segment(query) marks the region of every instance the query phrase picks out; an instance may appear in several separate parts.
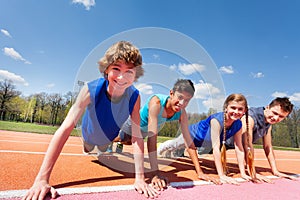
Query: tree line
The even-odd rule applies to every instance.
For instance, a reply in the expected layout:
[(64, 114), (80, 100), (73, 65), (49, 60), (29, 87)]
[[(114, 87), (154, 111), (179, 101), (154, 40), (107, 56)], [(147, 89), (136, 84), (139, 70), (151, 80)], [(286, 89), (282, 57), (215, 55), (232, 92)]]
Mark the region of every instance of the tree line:
[(0, 82), (0, 120), (18, 121), (51, 125), (60, 125), (63, 121), (66, 116), (76, 97), (76, 93), (68, 92), (67, 94), (63, 95), (57, 93), (51, 94), (44, 93), (44, 92), (31, 95), (27, 97), (22, 96), (20, 91), (17, 91), (15, 86), (11, 80), (5, 80)]
[[(31, 95), (27, 97), (23, 96), (21, 92), (16, 90), (16, 87), (11, 80), (0, 81), (0, 120), (21, 122), (35, 123), (51, 125), (60, 125), (63, 121), (76, 98), (77, 93), (73, 92), (69, 92), (63, 95), (57, 93), (51, 94), (44, 93), (44, 92)], [(273, 125), (272, 135), (273, 139), (273, 144), (276, 146), (281, 146), (299, 148), (300, 146), (300, 134), (299, 130), (300, 116), (300, 109), (295, 107), (291, 114), (284, 120), (281, 123)], [(159, 136), (176, 137), (180, 132), (180, 128), (178, 122), (167, 122), (159, 132)], [(208, 113), (188, 113), (189, 124), (198, 122), (198, 121), (206, 118), (212, 113), (217, 112), (213, 109), (209, 109)]]

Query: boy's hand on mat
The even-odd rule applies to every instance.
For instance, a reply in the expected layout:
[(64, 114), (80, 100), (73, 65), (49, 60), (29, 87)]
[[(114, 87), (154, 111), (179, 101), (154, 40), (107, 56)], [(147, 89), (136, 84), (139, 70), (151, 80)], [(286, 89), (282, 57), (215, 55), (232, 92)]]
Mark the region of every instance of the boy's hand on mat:
[(43, 200), (50, 191), (51, 198), (53, 199), (57, 197), (58, 195), (57, 191), (52, 187), (49, 185), (47, 181), (38, 181), (40, 182), (35, 182), (33, 186), (27, 191), (25, 195), (22, 199), (23, 200), (32, 200), (30, 199), (39, 200)]
[(280, 177), (281, 178), (285, 178), (293, 180), (297, 180), (298, 179), (294, 177), (286, 174), (285, 173), (277, 172), (278, 173), (274, 173), (274, 175)]
[(213, 182), (214, 184), (221, 185), (222, 184), (220, 180), (221, 179), (217, 179), (206, 174), (202, 174), (198, 175), (198, 178), (202, 180), (208, 181), (209, 182)]
[(147, 184), (144, 180), (136, 180), (134, 184), (135, 189), (138, 193), (143, 194), (144, 194), (144, 196), (148, 198), (151, 197), (149, 198), (154, 198), (158, 196), (159, 195), (159, 191), (152, 186), (151, 184)]
[(159, 175), (155, 175), (155, 177), (154, 175), (151, 181), (151, 185), (152, 184), (154, 188), (160, 191), (162, 191), (166, 188), (168, 183), (167, 178)]
[(222, 183), (226, 183), (236, 185), (240, 185), (234, 178), (226, 176), (227, 175), (224, 175), (220, 176), (220, 179)]

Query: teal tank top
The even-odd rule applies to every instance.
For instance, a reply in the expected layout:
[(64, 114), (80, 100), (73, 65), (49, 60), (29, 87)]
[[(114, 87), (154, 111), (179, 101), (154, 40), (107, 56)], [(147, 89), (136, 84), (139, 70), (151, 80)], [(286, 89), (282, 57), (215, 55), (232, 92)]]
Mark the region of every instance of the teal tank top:
[(141, 120), (140, 124), (141, 128), (141, 131), (146, 132), (148, 132), (148, 121), (149, 107), (149, 103), (152, 97), (155, 96), (159, 98), (161, 106), (161, 108), (160, 112), (158, 116), (158, 130), (159, 130), (163, 127), (164, 123), (168, 121), (172, 121), (179, 120), (181, 115), (181, 110), (180, 112), (176, 112), (171, 118), (164, 118), (162, 117), (163, 111), (168, 100), (170, 96), (161, 94), (155, 94), (148, 98), (145, 104), (140, 110), (140, 114)]

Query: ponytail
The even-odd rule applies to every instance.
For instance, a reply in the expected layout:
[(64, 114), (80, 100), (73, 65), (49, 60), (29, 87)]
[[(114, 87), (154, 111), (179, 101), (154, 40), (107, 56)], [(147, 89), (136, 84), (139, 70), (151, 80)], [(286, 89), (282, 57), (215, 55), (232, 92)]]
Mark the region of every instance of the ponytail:
[(247, 143), (247, 162), (249, 170), (249, 173), (252, 179), (255, 179), (256, 177), (255, 167), (254, 164), (254, 160), (250, 146), (250, 138), (248, 118), (248, 109), (245, 114), (246, 120), (246, 127)]
[(221, 155), (221, 161), (223, 169), (223, 172), (226, 176), (227, 172), (227, 168), (226, 153), (226, 148), (225, 144), (226, 138), (226, 113), (224, 110), (223, 128), (223, 138), (222, 142)]

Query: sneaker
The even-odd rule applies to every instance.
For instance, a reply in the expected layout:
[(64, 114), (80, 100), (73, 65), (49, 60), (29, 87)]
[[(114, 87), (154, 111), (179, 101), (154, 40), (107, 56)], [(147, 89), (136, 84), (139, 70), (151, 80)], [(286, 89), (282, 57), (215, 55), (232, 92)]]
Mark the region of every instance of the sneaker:
[(112, 153), (113, 145), (113, 143), (112, 143), (107, 147), (106, 152), (111, 153)]
[(95, 145), (92, 145), (85, 142), (83, 142), (83, 154), (88, 155), (92, 154), (91, 153), (94, 149)]
[(122, 153), (123, 149), (123, 144), (119, 142), (118, 141), (116, 148), (116, 152), (118, 153)]
[(163, 154), (167, 149), (163, 147), (165, 146), (164, 143), (161, 143), (157, 148), (157, 154), (158, 156), (162, 156)]
[(164, 158), (172, 158), (172, 151), (167, 150), (163, 152), (165, 154), (161, 156)]
[(178, 148), (180, 149), (176, 149), (173, 153), (173, 157), (176, 157), (174, 158), (179, 157), (184, 157), (184, 154), (185, 148)]

